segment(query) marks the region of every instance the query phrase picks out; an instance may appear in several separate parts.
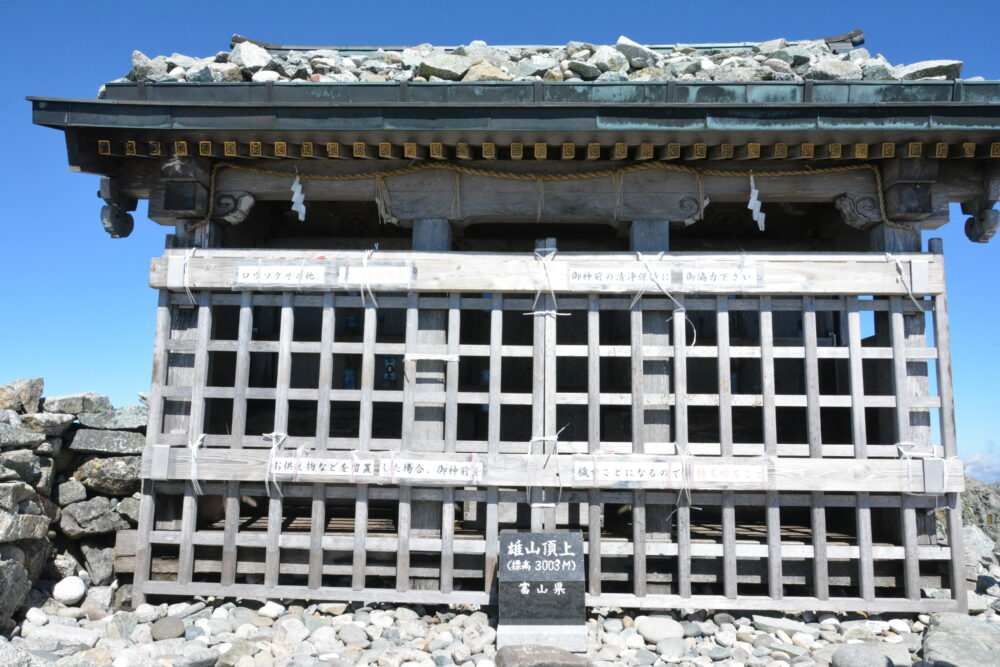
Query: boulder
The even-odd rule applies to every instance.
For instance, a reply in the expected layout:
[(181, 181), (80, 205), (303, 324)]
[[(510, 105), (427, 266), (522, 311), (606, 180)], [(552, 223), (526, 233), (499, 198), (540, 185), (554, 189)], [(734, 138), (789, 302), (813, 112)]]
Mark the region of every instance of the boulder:
[(629, 66), (629, 59), (616, 48), (609, 46), (600, 46), (589, 59), (588, 62), (598, 68), (601, 72), (627, 70)]
[(588, 62), (577, 60), (570, 60), (566, 68), (577, 74), (584, 80), (594, 80), (601, 74), (601, 70), (595, 65)]
[(514, 67), (513, 72), (515, 76), (544, 76), (546, 72), (559, 67), (559, 62), (549, 56), (535, 55), (518, 62)]
[(93, 648), (100, 639), (101, 635), (100, 631), (66, 625), (50, 623), (44, 626), (30, 626), (24, 635), (30, 642), (43, 650), (54, 651), (70, 651), (75, 652), (89, 648)]
[(77, 452), (108, 454), (141, 454), (145, 443), (145, 438), (143, 434), (130, 431), (114, 430), (80, 429), (74, 435), (69, 445), (70, 450)]
[(42, 408), (45, 412), (66, 413), (76, 415), (83, 412), (104, 412), (113, 410), (109, 397), (94, 392), (85, 392), (70, 395), (47, 397), (43, 400)]
[(182, 620), (173, 616), (166, 616), (153, 623), (151, 630), (153, 640), (158, 641), (183, 637), (185, 632), (185, 627)]
[(923, 658), (925, 662), (956, 665), (980, 665), (995, 664), (996, 657), (1000, 652), (1000, 625), (974, 617), (956, 613), (931, 614), (930, 624), (923, 644)]
[(32, 586), (27, 571), (23, 565), (13, 560), (0, 558), (0, 589), (3, 593), (0, 597), (0, 626), (3, 626), (7, 619), (21, 606)]
[[(637, 43), (623, 35), (618, 37), (615, 48), (625, 56), (633, 67), (643, 67), (650, 66), (656, 63), (660, 57), (658, 53), (647, 47)], [(638, 63), (642, 60), (642, 64)]]
[(39, 458), (30, 450), (23, 449), (10, 451), (0, 453), (0, 465), (15, 472), (15, 473), (20, 480), (32, 485), (36, 483), (41, 475), (41, 469)]
[(36, 492), (27, 484), (21, 481), (14, 481), (12, 482), (0, 483), (0, 509), (13, 512), (17, 512), (20, 504), (22, 501), (36, 498)]
[(635, 624), (635, 628), (638, 633), (647, 643), (655, 645), (666, 639), (677, 638), (684, 638), (684, 629), (680, 623), (666, 616), (647, 616), (638, 618)]
[(475, 61), (469, 57), (436, 52), (425, 57), (420, 63), (417, 69), (418, 75), (428, 78), (436, 76), (442, 79), (455, 81), (460, 80), (473, 65)]
[(112, 582), (114, 574), (114, 562), (115, 554), (113, 546), (107, 546), (104, 542), (91, 539), (85, 539), (81, 541), (80, 549), (85, 561), (87, 571), (91, 577), (94, 586), (105, 586)]
[(783, 617), (773, 617), (758, 615), (752, 615), (752, 622), (755, 628), (764, 632), (773, 633), (781, 630), (790, 636), (798, 632), (802, 632), (810, 635), (814, 640), (819, 638), (819, 629), (809, 626), (804, 623)]
[(39, 409), (39, 403), (43, 390), (44, 382), (43, 378), (33, 378), (29, 379), (19, 379), (0, 387), (0, 410), (7, 409), (18, 412), (36, 413)]
[(49, 436), (61, 436), (77, 418), (73, 415), (67, 413), (45, 412), (38, 413), (26, 414), (21, 418), (23, 426), (28, 429)]
[(138, 406), (124, 406), (114, 410), (99, 412), (82, 412), (77, 417), (82, 425), (90, 428), (110, 430), (134, 430), (145, 429), (148, 421), (148, 407), (142, 405)]
[(73, 477), (83, 483), (89, 490), (99, 493), (115, 496), (123, 496), (130, 495), (139, 489), (140, 456), (116, 456), (104, 458), (93, 458), (86, 461), (74, 472)]
[(497, 667), (586, 667), (589, 663), (585, 657), (576, 655), (563, 649), (548, 646), (530, 645), (522, 645), (518, 646), (506, 646), (497, 651), (494, 662)]
[(53, 599), (62, 604), (69, 606), (75, 605), (83, 599), (87, 590), (87, 585), (80, 577), (73, 575), (65, 578), (61, 580), (54, 586), (52, 594)]
[(894, 73), (895, 77), (902, 80), (911, 80), (942, 76), (948, 79), (956, 79), (960, 77), (963, 64), (960, 60), (931, 60), (896, 67)]
[(51, 563), (52, 570), (59, 575), (60, 579), (75, 575), (83, 568), (74, 556), (67, 552), (63, 552), (55, 555)]
[(485, 81), (507, 81), (512, 79), (513, 77), (492, 64), (484, 61), (472, 66), (463, 77), (462, 81), (468, 82)]
[(110, 500), (104, 496), (98, 496), (89, 500), (76, 503), (67, 506), (61, 511), (60, 528), (64, 534), (71, 538), (76, 539), (89, 535), (94, 535), (110, 533), (116, 530), (128, 528), (129, 524), (112, 511), (110, 505)]
[(804, 75), (805, 79), (824, 80), (861, 80), (863, 77), (862, 67), (856, 62), (833, 59), (824, 59), (816, 63), (807, 70)]
[(57, 486), (55, 499), (59, 506), (62, 507), (85, 500), (87, 496), (86, 487), (79, 481), (75, 479), (71, 479)]
[(228, 63), (236, 66), (242, 70), (252, 73), (265, 68), (271, 63), (272, 57), (266, 49), (249, 42), (240, 42), (232, 50), (230, 54)]
[(40, 514), (21, 514), (0, 510), (0, 543), (11, 542), (22, 540), (39, 540), (46, 536), (50, 522), (48, 517)]
[(4, 424), (0, 424), (0, 448), (7, 447), (36, 447), (45, 441), (45, 434), (21, 425)]

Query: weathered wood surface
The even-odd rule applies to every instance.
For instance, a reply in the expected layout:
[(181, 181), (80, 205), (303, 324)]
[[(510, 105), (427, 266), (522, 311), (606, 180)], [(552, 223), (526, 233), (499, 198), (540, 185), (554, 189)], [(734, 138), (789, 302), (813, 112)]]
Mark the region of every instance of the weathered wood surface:
[[(690, 485), (694, 489), (797, 491), (867, 491), (885, 493), (923, 492), (923, 468), (920, 463), (897, 459), (842, 460), (774, 457), (763, 458), (713, 457), (697, 459), (690, 463), (697, 475), (704, 470), (704, 477), (691, 478)], [(521, 456), (483, 459), (483, 476), (475, 482), (481, 486), (522, 486), (530, 479), (532, 488), (561, 486), (575, 488), (625, 488), (648, 489), (681, 488), (680, 480), (624, 481), (588, 481), (574, 476), (574, 466), (592, 462), (648, 469), (655, 463), (681, 465), (681, 457), (632, 454), (624, 455), (551, 455), (540, 453)], [(269, 453), (263, 450), (237, 450), (208, 449), (199, 452), (197, 465), (199, 479), (220, 481), (261, 481), (265, 480)], [(370, 476), (356, 476), (354, 481), (360, 484), (410, 484), (418, 486), (468, 486), (469, 480), (424, 478), (417, 480), (377, 473)], [(167, 473), (169, 479), (190, 479), (190, 455), (186, 448), (171, 448)], [(381, 455), (383, 459), (394, 458), (398, 467), (404, 462), (448, 462), (456, 466), (469, 465), (469, 457), (459, 454), (423, 454), (418, 457)], [(300, 481), (351, 483), (350, 474), (300, 473)], [(964, 491), (964, 467), (957, 461), (951, 466), (946, 492)], [(767, 465), (767, 481), (740, 481), (722, 472), (736, 465), (740, 475), (747, 475)], [(344, 462), (376, 460), (377, 456), (328, 451), (323, 458)], [(144, 456), (141, 475), (148, 477), (152, 457)], [(277, 473), (278, 481), (293, 479), (294, 473)], [(712, 480), (713, 471), (726, 479)], [(308, 452), (301, 461), (308, 462)]]
[[(150, 286), (178, 291), (231, 289), (270, 290), (282, 287), (301, 291), (358, 290), (365, 286), (380, 290), (537, 292), (541, 290), (561, 292), (632, 293), (643, 291), (660, 296), (660, 285), (674, 293), (792, 294), (834, 295), (847, 294), (908, 295), (910, 262), (930, 260), (927, 295), (944, 292), (943, 263), (930, 254), (829, 253), (805, 255), (718, 253), (669, 253), (658, 259), (639, 259), (633, 254), (560, 253), (543, 263), (525, 253), (446, 253), (381, 251), (372, 256), (360, 251), (307, 251), (203, 250), (190, 256), (179, 250), (167, 250), (164, 257), (151, 260)], [(168, 271), (170, 262), (187, 264), (183, 271)], [(895, 261), (900, 262), (908, 280), (901, 282)], [(641, 279), (649, 270), (658, 274), (663, 280)], [(686, 277), (693, 270), (706, 274), (705, 279)], [(747, 272), (723, 281), (722, 276), (738, 271)], [(237, 268), (243, 268), (241, 282), (237, 282)], [(590, 279), (580, 279), (581, 272), (590, 273)]]

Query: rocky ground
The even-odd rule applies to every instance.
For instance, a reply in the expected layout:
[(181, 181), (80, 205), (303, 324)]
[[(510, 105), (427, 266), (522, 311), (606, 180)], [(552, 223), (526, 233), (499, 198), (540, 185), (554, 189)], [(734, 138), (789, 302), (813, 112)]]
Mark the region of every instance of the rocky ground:
[(273, 82), (288, 81), (313, 82), (556, 81), (744, 81), (871, 80), (877, 81), (955, 79), (961, 75), (962, 61), (936, 60), (895, 66), (880, 54), (873, 56), (865, 47), (842, 53), (833, 53), (824, 40), (790, 42), (782, 38), (737, 48), (701, 49), (676, 44), (672, 50), (654, 50), (621, 36), (613, 46), (570, 41), (565, 46), (492, 47), (479, 40), (450, 50), (426, 44), (400, 50), (379, 50), (360, 55), (329, 49), (273, 52), (249, 42), (240, 42), (232, 49), (203, 59), (179, 54), (150, 58), (138, 51), (133, 52), (131, 71), (116, 82), (139, 81), (162, 82)]
[[(876, 665), (988, 665), (1000, 663), (1000, 527), (995, 520), (1000, 503), (1000, 486), (970, 479), (964, 498), (966, 560), (979, 578), (968, 594), (971, 614), (863, 615), (686, 612), (643, 615), (625, 609), (588, 609), (589, 650), (585, 656), (532, 649), (495, 649), (496, 609), (446, 608), (234, 601), (209, 598), (131, 609), (130, 586), (114, 578), (113, 531), (135, 525), (137, 469), (147, 415), (144, 405), (114, 409), (107, 397), (92, 393), (42, 398), (43, 382), (36, 378), (0, 386), (0, 666), (33, 667), (39, 665), (141, 667), (245, 667), (377, 665), (381, 667), (521, 667), (540, 664), (609, 667), (620, 665), (818, 666), (857, 667)], [(926, 597), (949, 597), (948, 590), (923, 589)]]

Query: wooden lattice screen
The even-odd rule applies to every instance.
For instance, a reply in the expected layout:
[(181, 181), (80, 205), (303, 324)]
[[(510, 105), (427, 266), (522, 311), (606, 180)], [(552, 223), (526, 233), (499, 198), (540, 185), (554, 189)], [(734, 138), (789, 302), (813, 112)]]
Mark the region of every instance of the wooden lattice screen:
[[(512, 255), (448, 253), (218, 251), (174, 251), (154, 262), (152, 285), (161, 288), (147, 451), (143, 463), (143, 504), (136, 543), (135, 582), (139, 597), (152, 594), (483, 604), (491, 601), (501, 530), (582, 530), (588, 550), (588, 604), (647, 608), (941, 610), (962, 608), (965, 598), (958, 496), (963, 477), (955, 446), (943, 272), (941, 255), (697, 255)], [(952, 587), (956, 599), (920, 599), (923, 586)], [(946, 540), (936, 536), (934, 509), (948, 507)]]

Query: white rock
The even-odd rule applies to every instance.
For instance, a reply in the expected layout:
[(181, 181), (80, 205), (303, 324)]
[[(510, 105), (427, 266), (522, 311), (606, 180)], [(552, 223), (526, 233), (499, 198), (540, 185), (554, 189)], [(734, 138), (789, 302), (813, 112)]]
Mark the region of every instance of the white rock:
[(252, 75), (251, 79), (255, 82), (260, 82), (264, 83), (269, 82), (275, 82), (279, 80), (280, 76), (278, 72), (270, 70), (259, 70)]
[(268, 601), (258, 610), (258, 614), (268, 618), (275, 619), (284, 613), (285, 609), (284, 606), (273, 601)]
[(912, 632), (911, 628), (908, 622), (903, 619), (890, 619), (888, 622), (889, 628), (894, 632), (898, 634), (906, 634)]
[(257, 71), (267, 66), (271, 61), (271, 57), (267, 50), (249, 42), (241, 42), (234, 47), (229, 58), (230, 62), (242, 68), (252, 71)]
[(662, 616), (649, 616), (637, 621), (635, 625), (636, 630), (649, 644), (655, 644), (664, 639), (671, 638), (683, 638), (684, 634), (683, 627), (676, 621), (668, 617)]
[(214, 609), (211, 615), (211, 618), (216, 619), (227, 619), (229, 616), (229, 610), (222, 607)]
[(73, 605), (82, 600), (86, 593), (87, 586), (83, 579), (77, 576), (71, 576), (63, 579), (54, 586), (53, 593), (53, 598), (60, 603), (67, 605)]
[(627, 636), (625, 640), (625, 648), (630, 649), (641, 649), (646, 647), (646, 641), (640, 634), (633, 634)]
[(808, 649), (812, 647), (814, 641), (812, 635), (802, 632), (796, 632), (791, 637), (793, 645)]
[(37, 626), (43, 626), (49, 622), (47, 615), (40, 609), (36, 607), (32, 607), (26, 614), (26, 620)]

